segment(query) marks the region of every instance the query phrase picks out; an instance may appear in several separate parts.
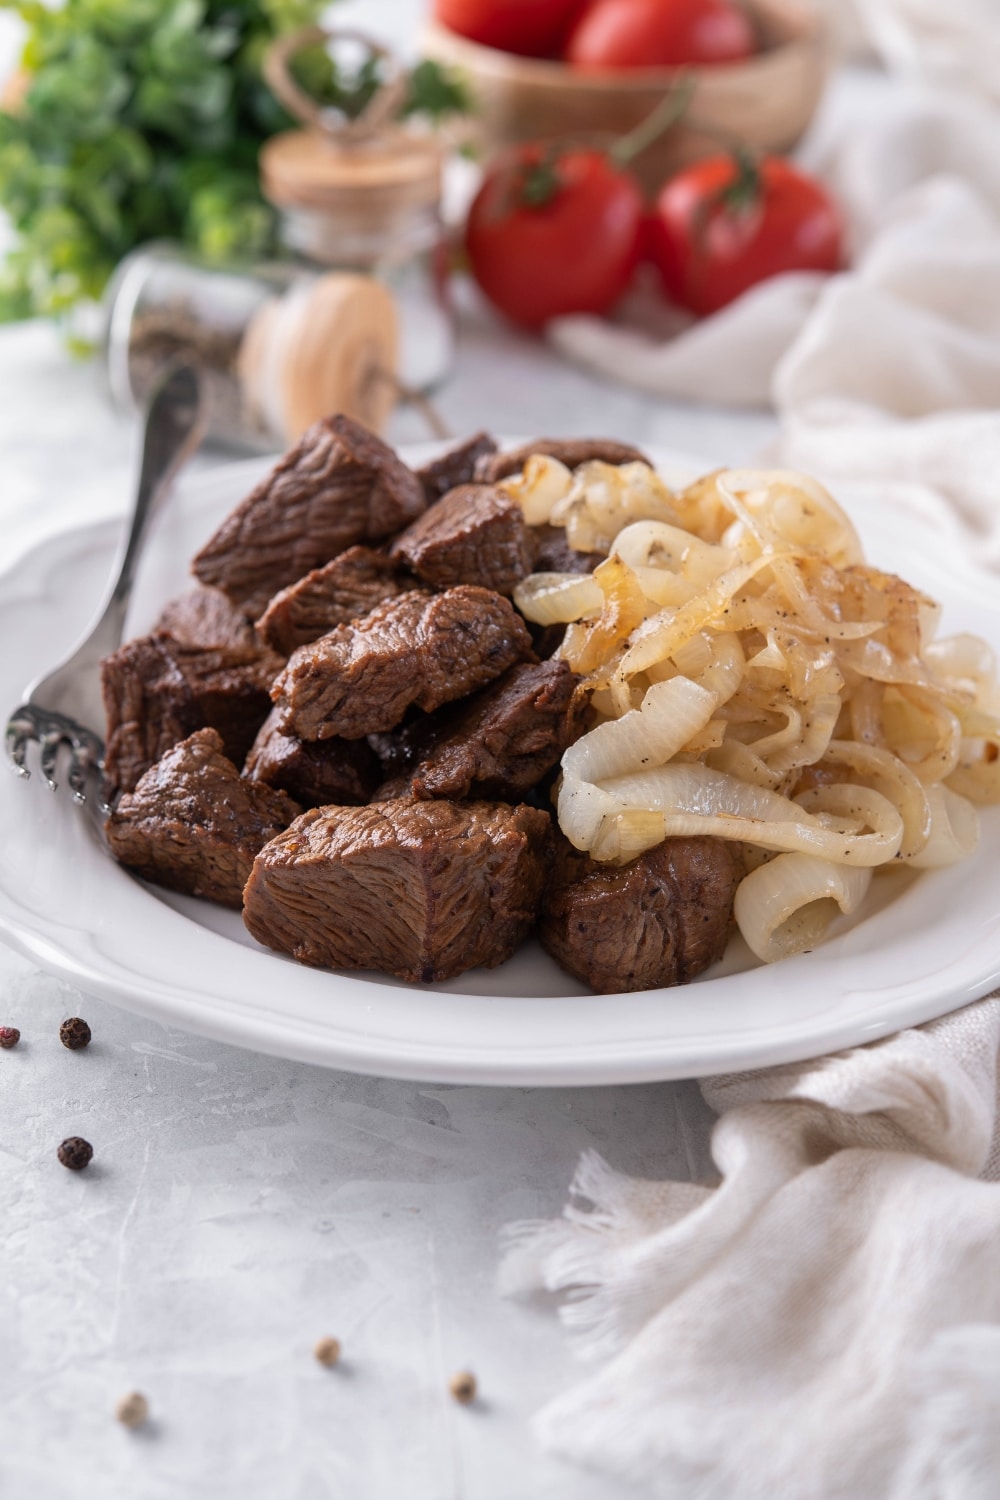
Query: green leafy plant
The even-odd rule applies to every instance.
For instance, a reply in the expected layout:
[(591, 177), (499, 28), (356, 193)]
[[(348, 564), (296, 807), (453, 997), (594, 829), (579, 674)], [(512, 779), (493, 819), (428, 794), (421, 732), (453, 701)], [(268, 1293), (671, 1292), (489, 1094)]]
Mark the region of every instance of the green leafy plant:
[[(167, 237), (185, 242), (212, 260), (267, 254), (274, 248), (274, 215), (259, 193), (256, 156), (263, 139), (292, 123), (262, 81), (262, 61), (274, 36), (317, 21), (327, 0), (69, 0), (58, 10), (36, 0), (0, 0), (0, 7), (18, 12), (28, 29), (21, 71), (0, 118), (0, 204), (12, 219), (18, 238), (0, 272), (0, 320), (39, 314), (60, 315), (82, 300), (98, 298), (120, 257), (145, 240)], [(321, 49), (302, 66), (303, 82), (351, 114), (361, 107), (379, 80), (371, 67), (363, 78), (340, 79), (336, 63)], [(422, 65), (412, 74), (406, 109), (438, 115), (465, 106), (464, 92), (437, 70)]]

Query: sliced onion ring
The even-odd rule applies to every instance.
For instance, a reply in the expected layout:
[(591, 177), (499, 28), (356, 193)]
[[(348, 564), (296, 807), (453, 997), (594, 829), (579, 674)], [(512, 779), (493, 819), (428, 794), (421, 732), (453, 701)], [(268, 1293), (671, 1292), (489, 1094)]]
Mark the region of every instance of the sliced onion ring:
[(872, 869), (846, 866), (801, 853), (782, 853), (744, 877), (737, 890), (734, 905), (735, 920), (745, 941), (758, 958), (768, 963), (806, 951), (821, 941), (838, 907), (844, 915), (855, 911), (869, 890)]
[(605, 821), (638, 810), (663, 813), (662, 837), (704, 835), (749, 842), (770, 850), (812, 853), (837, 863), (870, 867), (893, 859), (900, 846), (904, 824), (896, 808), (881, 794), (865, 787), (839, 785), (813, 789), (793, 800), (697, 763), (675, 763), (639, 773), (608, 778), (599, 785), (586, 775), (586, 760), (568, 766), (564, 756), (564, 774), (558, 797), (558, 818), (563, 831), (575, 847), (593, 851), (596, 842), (607, 848), (609, 835), (601, 830)]
[(929, 837), (921, 851), (908, 862), (918, 868), (935, 868), (955, 864), (974, 851), (979, 842), (979, 819), (975, 808), (970, 801), (943, 785), (935, 785), (927, 789), (931, 815)]
[(604, 594), (591, 575), (543, 572), (532, 574), (520, 582), (514, 590), (513, 601), (524, 617), (534, 623), (545, 625), (572, 622), (601, 612), (604, 601)]
[(564, 774), (584, 782), (596, 782), (648, 766), (663, 765), (710, 721), (718, 700), (716, 695), (685, 677), (676, 677), (665, 682), (652, 685), (646, 692), (641, 707), (591, 730), (566, 750), (562, 762)]

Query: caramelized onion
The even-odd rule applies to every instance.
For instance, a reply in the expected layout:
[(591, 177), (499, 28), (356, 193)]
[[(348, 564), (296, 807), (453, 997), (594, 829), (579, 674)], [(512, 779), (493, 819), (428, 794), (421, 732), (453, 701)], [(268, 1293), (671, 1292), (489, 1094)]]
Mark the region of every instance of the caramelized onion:
[(979, 821), (975, 808), (970, 801), (943, 785), (928, 787), (931, 821), (929, 836), (923, 848), (910, 862), (917, 868), (932, 868), (954, 864), (972, 852), (977, 846), (979, 838)]
[(869, 866), (894, 858), (902, 840), (902, 820), (890, 801), (874, 790), (853, 785), (812, 789), (793, 800), (766, 789), (751, 785), (699, 763), (674, 763), (645, 771), (611, 777), (601, 783), (567, 771), (564, 758), (564, 775), (558, 798), (558, 818), (563, 831), (577, 848), (592, 850), (603, 826), (634, 810), (663, 813), (662, 837), (707, 835), (753, 843), (765, 849), (814, 853), (833, 862)]
[(522, 471), (501, 481), (502, 488), (521, 506), (527, 525), (538, 525), (550, 522), (554, 508), (571, 490), (573, 479), (571, 471), (558, 460), (550, 456), (537, 454), (529, 457)]
[(545, 625), (577, 621), (589, 615), (600, 613), (605, 598), (600, 587), (590, 575), (543, 572), (530, 575), (515, 587), (513, 601), (522, 614), (531, 622)]
[(847, 915), (855, 911), (868, 892), (872, 874), (871, 868), (851, 868), (803, 853), (785, 853), (758, 867), (742, 880), (735, 895), (734, 912), (736, 922), (751, 951), (764, 962), (772, 962), (810, 949), (821, 941), (837, 910)]
[(946, 863), (972, 847), (977, 833), (973, 803), (1000, 801), (1000, 694), (991, 651), (971, 636), (934, 641), (940, 611), (932, 600), (896, 576), (866, 564), (850, 520), (824, 488), (808, 477), (782, 471), (719, 471), (674, 494), (645, 465), (584, 464), (572, 474), (541, 458), (527, 468), (518, 492), (527, 515), (565, 526), (570, 543), (611, 553), (589, 579), (539, 574), (521, 583), (515, 598), (529, 619), (568, 625), (559, 654), (585, 677), (595, 711), (606, 720), (566, 752), (558, 801), (559, 820), (570, 841), (599, 860), (625, 861), (670, 835), (706, 834), (743, 842), (761, 864), (758, 890), (777, 890), (791, 870), (801, 896), (809, 879), (816, 896), (769, 898), (772, 920), (758, 922), (760, 951), (773, 958), (815, 937), (832, 909), (860, 899), (869, 868), (896, 859), (917, 865)]

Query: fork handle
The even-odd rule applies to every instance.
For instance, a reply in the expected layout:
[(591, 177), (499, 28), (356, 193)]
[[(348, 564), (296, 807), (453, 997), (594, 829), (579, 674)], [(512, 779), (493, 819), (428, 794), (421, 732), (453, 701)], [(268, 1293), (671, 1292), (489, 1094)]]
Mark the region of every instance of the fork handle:
[(178, 364), (169, 371), (153, 394), (146, 413), (140, 471), (129, 528), (122, 547), (118, 569), (105, 606), (94, 627), (89, 642), (97, 655), (106, 655), (120, 645), (136, 569), (150, 526), (167, 496), (176, 473), (202, 440), (207, 422), (199, 373), (190, 365)]

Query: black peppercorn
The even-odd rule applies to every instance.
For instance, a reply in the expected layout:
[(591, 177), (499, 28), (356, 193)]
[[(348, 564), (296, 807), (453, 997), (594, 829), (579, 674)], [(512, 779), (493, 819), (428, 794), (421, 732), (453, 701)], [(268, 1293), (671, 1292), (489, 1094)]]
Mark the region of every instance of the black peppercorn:
[(60, 1162), (66, 1167), (74, 1171), (79, 1171), (86, 1167), (93, 1157), (93, 1149), (89, 1142), (79, 1137), (71, 1137), (64, 1140), (58, 1148), (57, 1154)]
[(71, 1050), (78, 1050), (88, 1046), (92, 1038), (91, 1030), (86, 1021), (80, 1018), (74, 1017), (63, 1022), (59, 1032), (60, 1040), (63, 1046)]
[(333, 1337), (327, 1336), (320, 1339), (314, 1347), (314, 1356), (318, 1362), (328, 1368), (332, 1368), (338, 1362), (341, 1352), (340, 1341)]
[(20, 1039), (20, 1032), (17, 1028), (3, 1025), (0, 1029), (0, 1048), (8, 1050), (16, 1046)]
[(146, 1397), (141, 1393), (133, 1391), (124, 1396), (117, 1404), (115, 1412), (117, 1420), (130, 1429), (135, 1429), (141, 1426), (149, 1419), (149, 1403)]
[(477, 1382), (475, 1376), (469, 1371), (460, 1371), (451, 1377), (449, 1384), (449, 1390), (453, 1398), (461, 1404), (468, 1404), (475, 1400), (477, 1393)]

